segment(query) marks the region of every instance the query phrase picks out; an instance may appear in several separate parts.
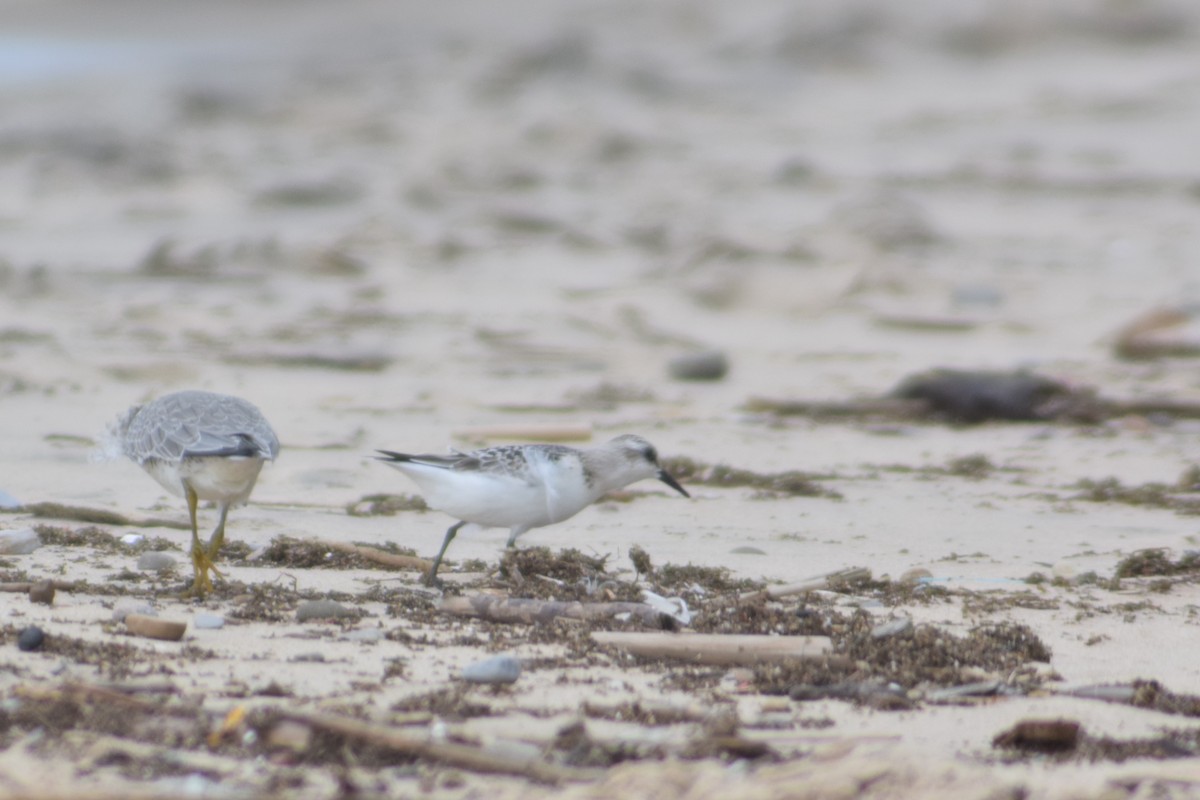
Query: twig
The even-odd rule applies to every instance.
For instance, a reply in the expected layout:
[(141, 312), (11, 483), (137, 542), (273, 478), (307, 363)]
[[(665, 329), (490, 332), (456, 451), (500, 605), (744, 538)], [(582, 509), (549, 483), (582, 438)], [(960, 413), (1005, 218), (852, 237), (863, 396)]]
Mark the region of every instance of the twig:
[(439, 604), (439, 610), (453, 615), (478, 617), (498, 622), (519, 623), (546, 623), (558, 617), (577, 619), (590, 619), (627, 613), (637, 617), (642, 624), (661, 629), (663, 614), (648, 604), (632, 602), (585, 603), (579, 602), (549, 601), (527, 598), (511, 598), (489, 595), (474, 595), (466, 597), (445, 597)]
[(600, 772), (556, 765), (535, 759), (514, 758), (467, 745), (448, 742), (435, 742), (400, 732), (394, 729), (350, 718), (326, 714), (311, 714), (283, 711), (280, 717), (296, 722), (416, 758), (425, 758), (479, 772), (518, 775), (543, 783), (556, 784), (568, 781), (588, 781), (600, 777)]
[(398, 568), (428, 572), (432, 565), (431, 561), (417, 557), (391, 553), (372, 547), (341, 542), (336, 542), (314, 539), (313, 543), (320, 547), (358, 556), (382, 565)]
[(832, 585), (849, 583), (871, 579), (871, 573), (869, 569), (860, 567), (851, 567), (806, 579), (796, 583), (779, 586), (773, 586), (739, 595), (738, 602), (747, 602), (762, 599), (775, 599), (827, 588)]
[(119, 513), (101, 509), (67, 505), (51, 502), (40, 502), (20, 506), (10, 510), (15, 513), (26, 513), (35, 517), (56, 519), (117, 526), (138, 527), (162, 527), (183, 530), (190, 530), (190, 524), (176, 520), (153, 518), (135, 519)]
[(615, 646), (636, 655), (649, 658), (675, 658), (699, 664), (721, 665), (738, 664), (742, 665), (769, 662), (775, 663), (800, 659), (825, 657), (832, 651), (829, 637), (805, 636), (733, 635), (650, 632), (610, 632), (598, 631), (590, 634), (598, 644)]
[[(35, 583), (41, 583), (40, 582), (6, 582), (0, 583), (0, 592), (10, 592), (27, 593)], [(68, 581), (54, 580), (52, 583), (56, 591), (75, 591), (80, 583), (76, 581)]]

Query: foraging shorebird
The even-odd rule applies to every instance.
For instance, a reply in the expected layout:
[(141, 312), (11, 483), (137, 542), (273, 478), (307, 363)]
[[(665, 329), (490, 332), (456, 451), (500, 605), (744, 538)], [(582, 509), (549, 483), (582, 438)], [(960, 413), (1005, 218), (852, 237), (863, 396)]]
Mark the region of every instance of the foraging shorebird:
[[(192, 531), (191, 555), (195, 578), (189, 592), (201, 597), (213, 588), (208, 571), (221, 575), (213, 566), (223, 542), (228, 509), (249, 499), (264, 462), (276, 459), (280, 444), (270, 425), (254, 405), (237, 397), (201, 391), (181, 391), (129, 409), (117, 422), (115, 433), (122, 453), (141, 466), (168, 491), (186, 499)], [(202, 544), (198, 535), (197, 506), (200, 500), (214, 501), (219, 509), (219, 519), (207, 545)]]
[(378, 449), (380, 460), (409, 476), (418, 485), (429, 505), (460, 520), (448, 529), (425, 582), (433, 586), (444, 554), (460, 528), (469, 522), (485, 527), (509, 527), (508, 547), (513, 547), (517, 538), (529, 530), (569, 519), (608, 492), (647, 478), (657, 478), (687, 498), (691, 495), (659, 465), (656, 449), (647, 440), (635, 435), (621, 435), (595, 448), (579, 449), (559, 445), (537, 444), (501, 446), (447, 455), (413, 455)]

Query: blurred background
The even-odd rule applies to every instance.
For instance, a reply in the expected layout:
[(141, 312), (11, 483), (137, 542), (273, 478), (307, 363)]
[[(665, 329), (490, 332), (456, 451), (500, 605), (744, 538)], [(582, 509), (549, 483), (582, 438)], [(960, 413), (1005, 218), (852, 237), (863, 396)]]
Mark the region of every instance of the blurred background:
[[(1200, 171), (1200, 7), (1186, 0), (977, 0), (750, 2), (211, 2), (8, 0), (0, 3), (0, 384), (12, 457), (26, 464), (76, 462), (86, 439), (128, 403), (190, 385), (254, 398), (292, 446), (441, 448), (455, 425), (566, 416), (613, 429), (730, 418), (750, 396), (840, 398), (882, 393), (912, 371), (941, 366), (1037, 369), (1119, 394), (1200, 392), (1189, 361), (1121, 361), (1112, 351), (1118, 331), (1146, 312), (1173, 308), (1171, 335), (1195, 344), (1191, 307), (1200, 296)], [(695, 352), (720, 353), (728, 369), (706, 383), (677, 380), (670, 360)], [(702, 428), (666, 435), (693, 449), (715, 434)]]

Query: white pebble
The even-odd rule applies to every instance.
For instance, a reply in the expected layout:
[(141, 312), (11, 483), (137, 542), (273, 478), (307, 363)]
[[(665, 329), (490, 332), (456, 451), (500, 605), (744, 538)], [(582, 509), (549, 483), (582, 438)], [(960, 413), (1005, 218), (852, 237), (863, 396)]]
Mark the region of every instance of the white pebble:
[(194, 615), (193, 622), (193, 628), (198, 629), (208, 629), (212, 630), (224, 628), (225, 620), (222, 616), (214, 614), (201, 612)]
[(21, 529), (0, 531), (0, 554), (12, 555), (32, 553), (43, 545), (36, 531), (31, 528), (23, 528)]

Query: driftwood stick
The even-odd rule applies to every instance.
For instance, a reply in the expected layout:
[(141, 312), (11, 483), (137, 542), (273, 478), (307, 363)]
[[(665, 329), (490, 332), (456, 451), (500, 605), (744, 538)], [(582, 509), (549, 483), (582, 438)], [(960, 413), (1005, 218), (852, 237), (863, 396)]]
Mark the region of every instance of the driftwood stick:
[(376, 548), (348, 543), (322, 540), (313, 540), (318, 546), (361, 557), (382, 565), (402, 569), (408, 569), (426, 572), (432, 567), (432, 562), (422, 558), (386, 552)]
[(171, 519), (151, 518), (135, 519), (119, 513), (103, 509), (67, 505), (51, 502), (39, 502), (20, 506), (11, 510), (16, 513), (27, 513), (35, 517), (56, 519), (117, 526), (146, 527), (161, 527), (184, 530), (190, 530), (189, 523)]
[(549, 622), (558, 617), (565, 617), (573, 619), (591, 619), (625, 613), (631, 614), (644, 624), (656, 628), (661, 627), (661, 612), (644, 603), (626, 602), (589, 603), (556, 601), (546, 601), (528, 598), (510, 598), (493, 595), (473, 595), (466, 597), (445, 597), (439, 604), (439, 610), (453, 615), (477, 617), (499, 622), (532, 624)]
[(738, 598), (740, 602), (745, 602), (763, 599), (775, 599), (827, 588), (832, 585), (871, 579), (871, 573), (869, 569), (860, 567), (852, 567), (805, 579), (800, 582), (778, 586), (770, 586), (763, 589), (743, 594)]
[(822, 658), (831, 652), (831, 642), (828, 636), (787, 636), (700, 634), (656, 632), (612, 632), (596, 631), (590, 635), (598, 644), (615, 646), (636, 655), (649, 658), (673, 658), (699, 664), (722, 665), (744, 665), (767, 662), (775, 663), (808, 658)]
[(509, 757), (468, 745), (446, 742), (433, 742), (424, 737), (415, 736), (387, 727), (350, 718), (326, 714), (309, 714), (284, 711), (282, 717), (298, 723), (346, 737), (355, 739), (402, 754), (418, 758), (425, 758), (478, 772), (517, 775), (543, 783), (556, 784), (568, 781), (585, 781), (600, 777), (600, 772), (554, 765), (538, 759), (525, 759)]
[[(0, 583), (0, 592), (11, 592), (26, 593), (38, 582), (4, 582)], [(52, 583), (56, 591), (75, 591), (79, 583), (75, 581), (68, 581), (54, 580)]]

